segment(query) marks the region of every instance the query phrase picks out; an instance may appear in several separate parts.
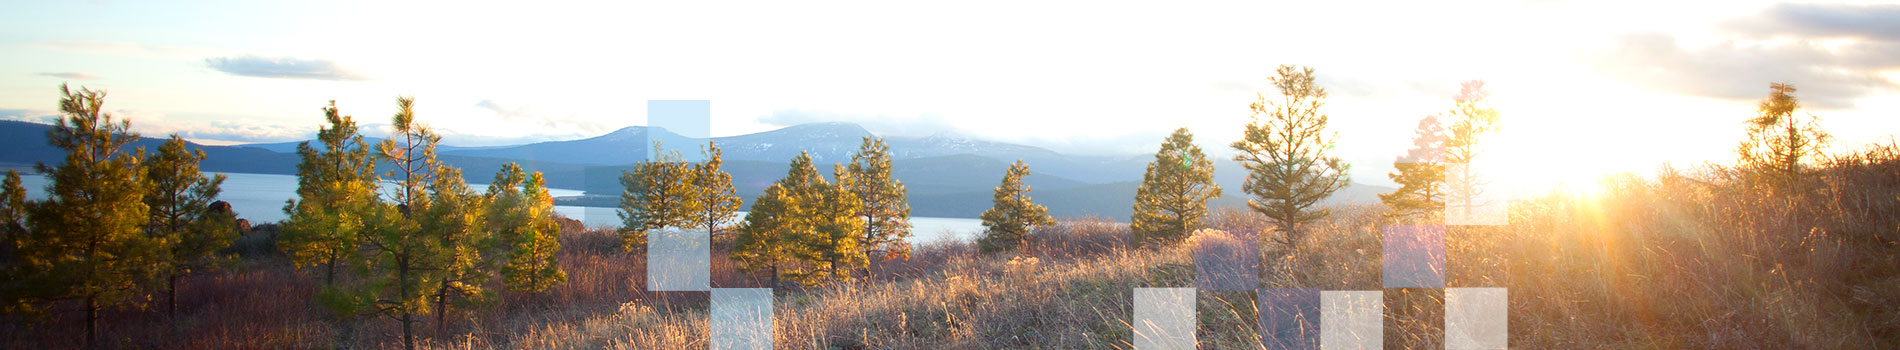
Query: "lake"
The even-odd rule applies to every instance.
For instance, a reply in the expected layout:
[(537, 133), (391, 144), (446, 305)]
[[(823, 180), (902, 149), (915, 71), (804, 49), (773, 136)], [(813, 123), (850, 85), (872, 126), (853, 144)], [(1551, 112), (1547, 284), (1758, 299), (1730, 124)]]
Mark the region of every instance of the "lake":
[[(240, 217), (250, 220), (254, 224), (281, 221), (287, 217), (282, 210), (287, 200), (296, 198), (297, 177), (288, 175), (237, 173), (224, 173), (229, 177), (222, 185), (222, 192), (218, 199), (229, 202)], [(965, 218), (911, 217), (913, 242), (925, 242), (954, 237), (974, 237), (982, 231), (980, 220)], [(561, 215), (580, 220), (590, 227), (603, 228), (617, 227), (621, 224), (616, 208), (565, 206), (556, 206), (555, 211)], [(27, 189), (29, 199), (43, 199), (46, 195), (45, 187), (48, 183), (43, 175), (22, 175), (22, 186)], [(555, 197), (578, 196), (583, 192), (579, 190), (549, 188), (549, 194)], [(476, 191), (486, 191), (487, 183), (476, 184), (472, 183), (468, 186)], [(746, 214), (742, 211), (736, 214), (734, 221)]]

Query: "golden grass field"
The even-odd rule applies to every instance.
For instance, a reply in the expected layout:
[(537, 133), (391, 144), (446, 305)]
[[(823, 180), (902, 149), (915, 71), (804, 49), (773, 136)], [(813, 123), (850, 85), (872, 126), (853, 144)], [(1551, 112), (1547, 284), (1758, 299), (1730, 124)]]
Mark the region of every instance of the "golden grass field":
[[(1796, 196), (1764, 196), (1718, 168), (1607, 178), (1600, 196), (1552, 195), (1514, 200), (1505, 226), (1454, 226), (1447, 229), (1447, 284), (1452, 287), (1508, 287), (1510, 344), (1514, 348), (1900, 348), (1900, 195), (1900, 159), (1891, 146), (1835, 159), (1809, 183), (1812, 190)], [(1100, 218), (1069, 218), (1037, 233), (1032, 244), (1014, 255), (980, 256), (969, 239), (923, 244), (910, 260), (874, 262), (868, 280), (776, 291), (774, 335), (778, 348), (850, 349), (867, 348), (1130, 348), (1133, 288), (1194, 286), (1192, 243), (1158, 250), (1129, 247), (1127, 225)], [(706, 293), (645, 291), (643, 256), (620, 251), (612, 230), (580, 228), (577, 221), (565, 220), (561, 264), (571, 280), (540, 296), (505, 293), (495, 307), (450, 315), (446, 334), (434, 334), (434, 324), (422, 325), (428, 348), (643, 349), (705, 348), (709, 340)], [(380, 318), (337, 318), (311, 301), (318, 279), (294, 269), (271, 245), (268, 225), (237, 243), (242, 262), (229, 271), (192, 277), (181, 289), (180, 319), (170, 321), (151, 309), (109, 312), (101, 329), (109, 344), (132, 348), (381, 348), (401, 346), (396, 322)], [(1378, 206), (1340, 207), (1295, 249), (1262, 244), (1261, 287), (1380, 290), (1381, 225), (1392, 225)], [(1438, 348), (1443, 344), (1444, 289), (1385, 289), (1385, 346), (1392, 348)], [(1198, 339), (1204, 348), (1260, 349), (1253, 292), (1200, 292), (1198, 299)], [(55, 310), (52, 320), (12, 323), (0, 331), (3, 348), (74, 348), (80, 345), (69, 328), (75, 316)], [(722, 254), (731, 241), (723, 235), (715, 239), (712, 271), (714, 287), (759, 287), (763, 277), (736, 272)], [(1210, 220), (1211, 227), (1268, 229), (1266, 221), (1252, 212), (1221, 209)], [(1225, 233), (1204, 230), (1196, 240)]]

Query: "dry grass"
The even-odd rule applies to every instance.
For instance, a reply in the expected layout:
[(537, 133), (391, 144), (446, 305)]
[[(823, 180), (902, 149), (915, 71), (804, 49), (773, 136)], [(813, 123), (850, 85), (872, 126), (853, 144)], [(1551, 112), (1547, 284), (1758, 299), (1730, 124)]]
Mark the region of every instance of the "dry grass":
[[(1513, 202), (1509, 226), (1451, 227), (1446, 233), (1446, 282), (1453, 287), (1508, 287), (1511, 346), (1523, 348), (1900, 348), (1900, 201), (1900, 158), (1890, 146), (1833, 159), (1797, 196), (1766, 196), (1723, 168), (1611, 179), (1603, 196), (1583, 197), (1556, 194)], [(1197, 240), (1222, 241), (1207, 231), (1183, 246), (1154, 250), (1128, 247), (1126, 225), (1084, 217), (1041, 231), (1017, 255), (980, 255), (968, 239), (922, 244), (910, 260), (875, 262), (866, 278), (854, 282), (777, 290), (773, 331), (779, 348), (1130, 348), (1133, 288), (1194, 286), (1191, 248)], [(611, 230), (585, 230), (568, 221), (560, 263), (571, 281), (543, 295), (506, 294), (495, 308), (451, 314), (448, 334), (436, 335), (430, 323), (420, 327), (433, 348), (703, 348), (709, 343), (707, 294), (644, 291), (645, 266), (640, 255), (621, 252)], [(338, 320), (309, 301), (316, 279), (292, 270), (264, 238), (248, 238), (239, 245), (247, 258), (238, 270), (192, 278), (182, 285), (180, 320), (167, 320), (157, 311), (116, 311), (108, 314), (102, 331), (113, 345), (148, 348), (385, 348), (399, 345), (394, 322), (382, 319)], [(1382, 207), (1336, 207), (1334, 216), (1316, 225), (1310, 240), (1291, 248), (1261, 244), (1260, 287), (1385, 291), (1385, 346), (1396, 348), (1442, 348), (1444, 293), (1442, 289), (1382, 289), (1381, 279)], [(1254, 291), (1203, 291), (1197, 298), (1198, 337), (1204, 348), (1260, 348)], [(57, 313), (37, 328), (14, 317), (0, 327), (0, 348), (71, 348), (79, 345), (70, 331), (77, 315)], [(739, 272), (721, 255), (730, 243), (722, 234), (714, 243), (713, 282), (718, 287), (762, 287), (760, 276)], [(1221, 210), (1211, 220), (1210, 227), (1270, 233), (1267, 221), (1247, 211)]]

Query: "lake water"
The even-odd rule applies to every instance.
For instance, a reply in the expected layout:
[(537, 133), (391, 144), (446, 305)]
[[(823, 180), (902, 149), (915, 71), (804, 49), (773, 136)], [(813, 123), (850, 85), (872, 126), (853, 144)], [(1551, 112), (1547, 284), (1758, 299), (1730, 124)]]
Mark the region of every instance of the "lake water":
[[(240, 217), (257, 224), (279, 221), (287, 218), (282, 209), (288, 200), (296, 197), (297, 177), (289, 175), (234, 173), (224, 173), (229, 177), (222, 185), (222, 192), (218, 199), (229, 202)], [(980, 220), (964, 218), (911, 217), (913, 242), (926, 242), (952, 237), (973, 237), (982, 231)], [(565, 206), (556, 206), (555, 211), (561, 215), (580, 220), (590, 227), (604, 228), (617, 227), (621, 224), (616, 208)], [(22, 175), (22, 186), (27, 189), (29, 199), (45, 199), (47, 181), (43, 175)], [(549, 188), (549, 194), (554, 197), (579, 196), (583, 192), (578, 190)], [(485, 191), (487, 184), (469, 184), (470, 189)], [(738, 212), (737, 217), (743, 217), (746, 212)]]

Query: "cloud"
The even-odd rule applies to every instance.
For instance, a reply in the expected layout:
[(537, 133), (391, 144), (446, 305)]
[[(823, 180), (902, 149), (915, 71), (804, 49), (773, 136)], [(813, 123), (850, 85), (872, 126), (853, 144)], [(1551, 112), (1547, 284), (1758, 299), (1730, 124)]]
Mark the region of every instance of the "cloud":
[(100, 77), (85, 73), (79, 72), (43, 72), (35, 74), (37, 75), (53, 77), (71, 80), (95, 80), (100, 78)]
[(1900, 5), (1797, 4), (1784, 4), (1771, 6), (1758, 17), (1730, 22), (1727, 26), (1734, 30), (1760, 36), (1789, 35), (1816, 38), (1848, 38), (1868, 40), (1900, 41)]
[(801, 124), (823, 122), (852, 122), (880, 136), (925, 136), (942, 132), (959, 132), (958, 128), (937, 114), (926, 114), (908, 117), (902, 116), (858, 114), (847, 114), (819, 111), (789, 110), (778, 110), (769, 115), (758, 118), (758, 122), (779, 126), (789, 126)]
[(1800, 89), (1799, 96), (1806, 105), (1829, 109), (1851, 108), (1856, 99), (1900, 87), (1883, 72), (1900, 68), (1900, 6), (1806, 5), (1783, 4), (1772, 7), (1757, 15), (1730, 21), (1720, 27), (1728, 37), (1714, 43), (1695, 47), (1684, 46), (1674, 36), (1658, 33), (1636, 33), (1619, 36), (1608, 49), (1594, 54), (1590, 59), (1599, 71), (1654, 90), (1697, 96), (1746, 101), (1766, 97), (1769, 82), (1790, 82)]
[(58, 113), (53, 111), (20, 109), (0, 109), (0, 120), (20, 121), (33, 123), (50, 124), (56, 123), (58, 119)]
[(582, 117), (572, 114), (563, 115), (541, 111), (529, 105), (517, 105), (492, 99), (483, 99), (472, 106), (492, 112), (504, 122), (531, 123), (539, 126), (544, 130), (558, 130), (571, 131), (570, 133), (497, 138), (496, 140), (509, 139), (544, 141), (559, 137), (594, 134), (610, 131), (612, 127), (597, 120)]
[(301, 59), (290, 57), (264, 57), (252, 55), (210, 58), (205, 60), (208, 67), (232, 75), (267, 78), (300, 79), (346, 81), (369, 80), (366, 76), (349, 70), (332, 61), (321, 59)]

